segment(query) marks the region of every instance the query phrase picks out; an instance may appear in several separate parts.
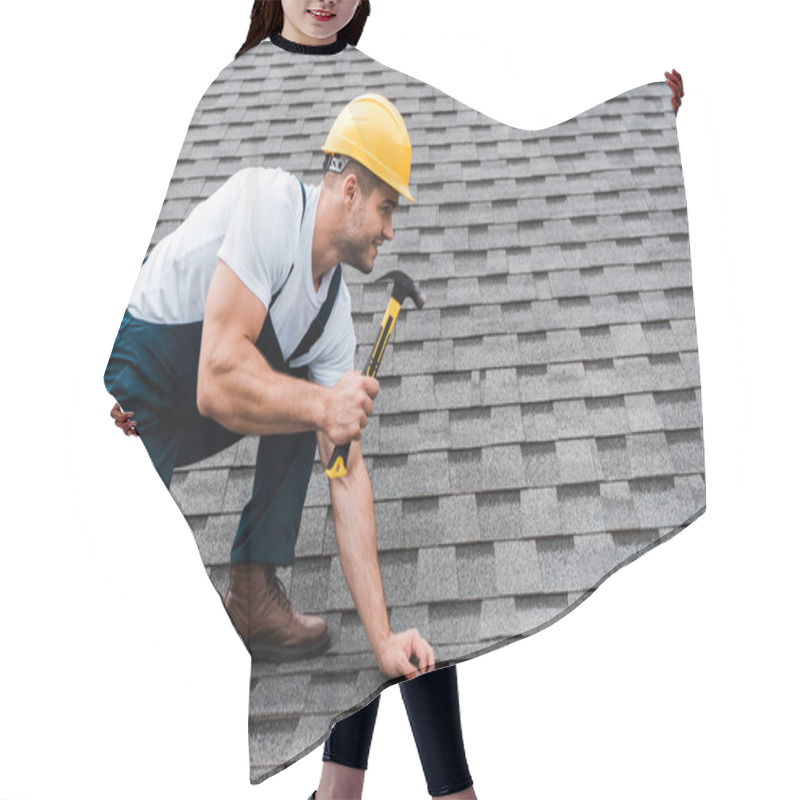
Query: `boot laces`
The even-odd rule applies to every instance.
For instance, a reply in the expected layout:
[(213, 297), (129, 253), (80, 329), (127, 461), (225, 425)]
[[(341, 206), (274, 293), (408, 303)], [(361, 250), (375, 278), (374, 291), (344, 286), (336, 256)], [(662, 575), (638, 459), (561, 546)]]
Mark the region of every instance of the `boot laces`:
[(271, 575), (268, 571), (267, 575), (268, 580), (273, 592), (276, 596), (278, 604), (287, 612), (293, 612), (293, 608), (282, 580), (273, 571)]

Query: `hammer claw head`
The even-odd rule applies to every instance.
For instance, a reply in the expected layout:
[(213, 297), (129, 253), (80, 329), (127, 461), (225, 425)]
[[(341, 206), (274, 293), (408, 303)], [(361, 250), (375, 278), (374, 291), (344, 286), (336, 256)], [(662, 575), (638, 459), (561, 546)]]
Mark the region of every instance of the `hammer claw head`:
[(409, 276), (405, 273), (399, 270), (394, 270), (378, 278), (379, 281), (388, 280), (393, 280), (392, 297), (402, 305), (403, 301), (407, 298), (411, 298), (418, 308), (422, 308), (425, 302), (425, 293), (420, 291)]

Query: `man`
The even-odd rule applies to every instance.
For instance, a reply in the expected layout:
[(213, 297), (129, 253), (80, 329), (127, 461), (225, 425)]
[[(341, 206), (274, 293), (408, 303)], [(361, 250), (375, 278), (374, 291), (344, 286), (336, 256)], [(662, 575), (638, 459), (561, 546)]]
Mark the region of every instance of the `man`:
[(390, 631), (378, 565), (372, 492), (359, 443), (379, 389), (377, 381), (352, 370), (355, 345), (349, 294), (341, 277), (341, 261), (368, 275), (382, 242), (393, 238), (392, 216), (401, 194), (413, 202), (409, 188), (411, 145), (405, 123), (396, 108), (380, 95), (364, 95), (350, 102), (337, 118), (322, 149), (326, 154), (323, 182), (310, 188), (282, 170), (254, 168), (238, 172), (193, 211), (179, 227), (156, 246), (144, 264), (120, 329), (105, 377), (107, 390), (136, 418), (137, 429), (163, 481), (169, 485), (174, 467), (197, 462), (246, 435), (260, 436), (252, 498), (243, 511), (231, 553), (231, 576), (224, 606), (253, 656), (270, 660), (307, 658), (325, 651), (331, 642), (324, 619), (296, 613), (275, 573), (275, 566), (293, 564), (295, 543), (316, 448), (326, 464), (335, 445), (353, 441), (346, 476), (330, 481), (335, 531), (343, 572), (381, 671), (390, 676), (413, 675), (433, 668), (433, 650), (415, 629), (396, 634)]

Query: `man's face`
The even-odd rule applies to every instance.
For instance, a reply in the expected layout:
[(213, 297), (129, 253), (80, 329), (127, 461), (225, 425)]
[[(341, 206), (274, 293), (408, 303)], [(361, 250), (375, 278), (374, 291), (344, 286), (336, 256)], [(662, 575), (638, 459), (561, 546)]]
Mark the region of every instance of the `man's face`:
[(390, 241), (394, 235), (392, 217), (398, 203), (399, 192), (384, 184), (374, 189), (370, 195), (366, 196), (359, 189), (344, 226), (341, 250), (342, 256), (341, 260), (368, 275), (372, 270), (378, 250), (384, 241)]

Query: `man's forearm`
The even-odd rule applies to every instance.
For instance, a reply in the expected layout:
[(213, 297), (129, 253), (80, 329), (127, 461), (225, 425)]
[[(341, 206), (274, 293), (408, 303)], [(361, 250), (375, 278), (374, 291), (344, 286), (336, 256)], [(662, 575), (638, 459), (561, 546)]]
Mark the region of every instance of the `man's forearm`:
[(331, 482), (331, 498), (333, 507), (335, 531), (343, 572), (371, 646), (377, 657), (382, 644), (391, 635), (378, 562), (373, 496), (370, 480), (360, 450), (355, 459), (351, 458), (346, 475)]
[(273, 370), (252, 342), (242, 336), (240, 341), (214, 347), (208, 342), (206, 352), (201, 352), (197, 400), (200, 413), (210, 417), (235, 433), (257, 435), (288, 433), (321, 429), (324, 416), (327, 388)]

